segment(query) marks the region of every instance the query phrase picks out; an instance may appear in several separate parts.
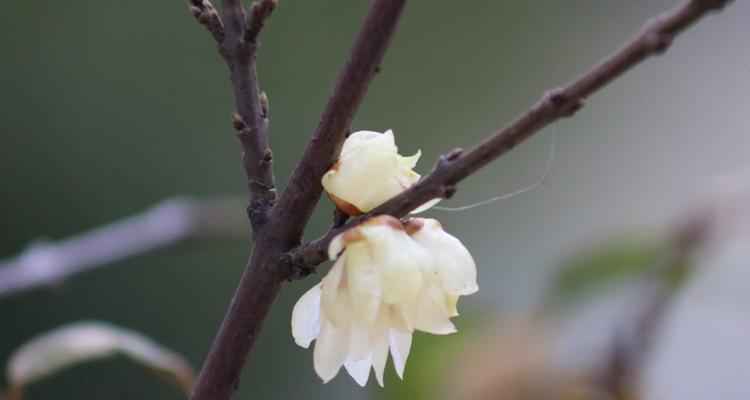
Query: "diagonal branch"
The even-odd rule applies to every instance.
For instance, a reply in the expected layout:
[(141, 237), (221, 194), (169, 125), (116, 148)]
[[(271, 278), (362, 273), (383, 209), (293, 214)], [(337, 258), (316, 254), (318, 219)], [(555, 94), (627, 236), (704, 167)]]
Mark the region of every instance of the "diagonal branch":
[(339, 76), (319, 123), (302, 157), (296, 167), (283, 194), (273, 212), (273, 217), (284, 231), (284, 235), (294, 241), (300, 240), (304, 229), (322, 193), (321, 178), (337, 158), (354, 117), (379, 66), (393, 34), (406, 0), (375, 0), (371, 7), (344, 69)]
[(434, 198), (448, 198), (455, 192), (457, 183), (514, 147), (544, 127), (564, 117), (571, 116), (584, 105), (584, 99), (648, 57), (666, 51), (674, 36), (712, 10), (718, 10), (727, 4), (728, 0), (688, 0), (670, 11), (656, 17), (647, 23), (643, 30), (620, 49), (579, 77), (563, 87), (548, 91), (530, 109), (496, 133), (466, 152), (456, 148), (440, 158), (431, 173), (409, 189), (388, 201), (369, 213), (360, 217), (341, 227), (332, 229), (324, 236), (312, 242), (300, 246), (290, 253), (284, 261), (304, 271), (309, 271), (317, 265), (327, 260), (326, 250), (333, 237), (374, 215), (385, 214), (401, 217), (422, 204)]

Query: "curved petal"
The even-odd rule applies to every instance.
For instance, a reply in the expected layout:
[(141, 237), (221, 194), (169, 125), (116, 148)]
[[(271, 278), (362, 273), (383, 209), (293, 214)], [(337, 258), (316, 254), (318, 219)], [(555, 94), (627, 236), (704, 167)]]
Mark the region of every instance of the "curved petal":
[(436, 285), (429, 285), (420, 295), (420, 300), (417, 306), (415, 328), (422, 331), (439, 335), (455, 333), (457, 329), (449, 319), (452, 311), (447, 308), (447, 303), (445, 294)]
[(412, 334), (393, 330), (390, 330), (390, 351), (396, 371), (399, 377), (403, 379), (405, 364), (409, 354), (412, 341)]
[(366, 131), (358, 131), (353, 133), (347, 137), (343, 145), (339, 158), (342, 158), (346, 157), (363, 146), (374, 144), (385, 147), (391, 146), (395, 146), (395, 139), (392, 130), (388, 130), (383, 133), (372, 131)]
[(348, 284), (345, 277), (346, 273), (345, 267), (346, 255), (342, 255), (335, 263), (321, 283), (321, 298), (320, 302), (323, 315), (331, 324), (337, 327), (347, 326), (352, 316), (350, 303), (348, 293)]
[(348, 246), (345, 255), (347, 258), (347, 276), (349, 291), (349, 297), (358, 319), (368, 326), (373, 324), (380, 308), (382, 293), (382, 288), (380, 276), (377, 265), (372, 258), (373, 254), (369, 250), (367, 245), (362, 241)]
[[(405, 157), (401, 156), (399, 156), (399, 162), (402, 168), (408, 170), (410, 170), (415, 167), (418, 161), (421, 156), (421, 150), (418, 150), (414, 155)], [(417, 175), (417, 180), (419, 177), (419, 175)]]
[(380, 313), (376, 325), (371, 333), (372, 355), (373, 368), (378, 382), (381, 387), (383, 386), (383, 376), (388, 354), (389, 344), (389, 330), (387, 324), (387, 317), (384, 313)]
[(345, 248), (346, 244), (342, 235), (344, 234), (339, 234), (333, 238), (328, 248), (328, 254), (329, 260), (336, 260)]
[(395, 229), (389, 226), (376, 226), (367, 228), (369, 252), (373, 255), (375, 267), (378, 272), (382, 286), (382, 302), (390, 304), (401, 304), (413, 302), (422, 285), (423, 279), (419, 262), (425, 258), (424, 251), (412, 241), (404, 231)]
[(326, 383), (335, 377), (346, 359), (348, 351), (349, 331), (348, 327), (336, 328), (329, 323), (324, 322), (321, 328), (320, 333), (315, 345), (314, 352), (314, 369), (321, 379)]
[(304, 348), (308, 348), (311, 342), (318, 337), (320, 330), (320, 310), (321, 294), (320, 283), (307, 291), (297, 302), (294, 307), (292, 314), (292, 334), (295, 340), (295, 343)]
[(365, 212), (370, 210), (389, 198), (399, 193), (403, 190), (397, 181), (390, 179), (399, 175), (398, 155), (391, 131), (381, 134), (374, 132), (363, 131), (354, 133), (346, 140), (336, 165), (323, 176), (322, 184), (327, 192)]
[[(398, 149), (395, 144), (393, 132), (389, 130), (381, 134), (376, 132), (366, 131), (355, 132), (346, 139), (336, 164), (322, 177), (322, 185), (332, 198), (343, 211), (360, 213), (369, 211), (405, 190), (419, 180), (420, 175), (412, 170), (421, 155), (420, 150), (414, 156), (404, 157), (398, 154)], [(343, 203), (347, 207), (340, 207)]]
[(412, 332), (414, 329), (414, 317), (412, 312), (414, 307), (410, 304), (405, 305), (397, 304), (392, 305), (388, 305), (389, 313), (389, 326), (393, 329), (405, 332)]
[(372, 363), (372, 357), (373, 356), (369, 355), (364, 358), (357, 361), (351, 362), (345, 362), (344, 366), (349, 374), (360, 386), (364, 387), (368, 380)]
[(350, 327), (350, 336), (349, 349), (347, 361), (351, 362), (363, 359), (369, 357), (371, 353), (370, 333), (366, 326), (363, 325), (358, 319), (354, 318), (351, 322)]
[(435, 198), (423, 204), (410, 212), (410, 214), (417, 214), (425, 211), (431, 208), (436, 205), (436, 204), (442, 200), (442, 198)]
[(433, 267), (437, 281), (445, 291), (460, 295), (472, 294), (478, 290), (476, 282), (476, 266), (473, 259), (467, 249), (458, 239), (444, 231), (437, 220), (431, 219), (418, 219), (424, 223), (423, 228), (411, 234), (411, 238), (424, 248), (434, 261)]

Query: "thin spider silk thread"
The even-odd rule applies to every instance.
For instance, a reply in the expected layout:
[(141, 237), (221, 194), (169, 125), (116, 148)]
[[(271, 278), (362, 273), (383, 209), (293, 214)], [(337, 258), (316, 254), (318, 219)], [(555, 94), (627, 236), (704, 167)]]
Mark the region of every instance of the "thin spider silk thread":
[(495, 202), (504, 200), (523, 194), (536, 188), (543, 184), (550, 172), (555, 158), (557, 135), (557, 126), (556, 126), (551, 135), (549, 153), (546, 166), (540, 178), (532, 184), (518, 190), (508, 193), (492, 197), (488, 199), (464, 206), (456, 207), (443, 207), (435, 206), (430, 209), (434, 210), (450, 212), (457, 212), (469, 210), (478, 207), (490, 204)]

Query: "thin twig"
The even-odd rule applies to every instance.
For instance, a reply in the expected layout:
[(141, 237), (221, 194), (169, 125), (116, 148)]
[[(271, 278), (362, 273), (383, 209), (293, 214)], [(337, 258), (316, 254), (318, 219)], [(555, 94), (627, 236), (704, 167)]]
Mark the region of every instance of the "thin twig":
[(286, 188), (273, 212), (273, 217), (285, 231), (285, 235), (295, 240), (300, 240), (304, 229), (322, 193), (321, 178), (337, 158), (354, 117), (379, 66), (393, 34), (406, 0), (376, 0), (371, 7), (344, 69), (339, 76), (319, 123), (292, 175)]
[(253, 3), (250, 8), (250, 14), (248, 18), (248, 28), (245, 33), (245, 41), (252, 43), (257, 43), (258, 36), (266, 21), (277, 5), (277, 0), (260, 0), (262, 1)]
[(224, 39), (224, 29), (223, 24), (215, 8), (209, 0), (189, 0), (189, 9), (198, 22), (205, 26), (219, 45)]
[[(232, 121), (243, 148), (243, 164), (252, 201), (251, 206), (255, 211), (250, 214), (262, 217), (276, 198), (276, 193), (269, 148), (268, 135), (269, 126), (267, 97), (260, 92), (257, 75), (255, 57), (259, 46), (258, 35), (265, 22), (277, 4), (277, 0), (262, 0), (251, 5), (249, 18), (239, 0), (222, 0), (222, 19), (207, 0), (190, 0), (190, 9), (194, 16), (207, 27), (219, 44), (219, 51), (229, 68), (237, 113), (232, 115)], [(252, 219), (255, 226), (257, 219)]]
[(46, 242), (38, 241), (16, 257), (0, 262), (0, 299), (30, 289), (56, 284), (83, 272), (103, 267), (122, 260), (192, 238), (211, 236), (238, 236), (248, 230), (241, 212), (241, 200), (230, 198), (204, 201), (185, 198), (174, 198), (163, 201), (143, 212), (57, 242)]
[(584, 99), (650, 56), (662, 53), (668, 48), (674, 36), (712, 10), (720, 9), (729, 2), (725, 0), (692, 0), (684, 2), (676, 8), (649, 21), (641, 32), (628, 42), (619, 50), (579, 77), (563, 87), (547, 91), (538, 102), (522, 115), (483, 142), (466, 152), (456, 149), (440, 157), (432, 172), (406, 191), (386, 202), (368, 214), (358, 217), (342, 227), (333, 229), (317, 240), (300, 246), (288, 255), (286, 260), (299, 268), (310, 270), (327, 259), (326, 249), (333, 237), (375, 215), (386, 214), (401, 217), (429, 200), (440, 197), (448, 198), (455, 192), (457, 183), (517, 145), (544, 127), (561, 118), (571, 116), (584, 105)]

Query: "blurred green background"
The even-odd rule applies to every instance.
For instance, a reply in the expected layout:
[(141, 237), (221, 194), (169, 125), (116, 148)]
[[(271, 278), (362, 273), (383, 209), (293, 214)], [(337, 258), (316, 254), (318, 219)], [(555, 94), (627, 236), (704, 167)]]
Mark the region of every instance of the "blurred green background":
[[(234, 107), (225, 66), (207, 32), (192, 19), (183, 1), (80, 1), (68, 2), (3, 0), (0, 5), (0, 258), (12, 257), (34, 240), (62, 238), (137, 212), (167, 197), (186, 194), (202, 197), (245, 193), (240, 151), (228, 119)], [(462, 205), (515, 190), (535, 181), (545, 166), (551, 132), (559, 134), (553, 170), (542, 186), (522, 196), (462, 213), (428, 212), (470, 248), (478, 263), (480, 292), (461, 301), (460, 334), (440, 338), (440, 347), (423, 347), (425, 352), (456, 345), (481, 321), (492, 321), (504, 313), (529, 309), (540, 303), (554, 264), (575, 250), (625, 228), (658, 233), (714, 175), (746, 166), (749, 147), (747, 111), (750, 98), (750, 46), (747, 37), (748, 2), (738, 1), (720, 16), (713, 16), (679, 38), (667, 56), (649, 61), (590, 99), (587, 107), (574, 118), (548, 129), (463, 183), (457, 195), (444, 205)], [(482, 1), (415, 0), (408, 5), (392, 45), (352, 128), (395, 132), (402, 153), (424, 152), (416, 171), (426, 173), (438, 155), (453, 147), (470, 147), (530, 105), (545, 90), (573, 78), (638, 30), (647, 18), (678, 3), (670, 0)], [(27, 338), (70, 321), (98, 318), (141, 331), (184, 355), (199, 368), (220, 323), (249, 253), (248, 239), (186, 243), (133, 258), (46, 288), (0, 300), (0, 363)], [(277, 181), (282, 187), (313, 129), (368, 6), (368, 0), (282, 0), (263, 33), (258, 65), (262, 88), (270, 98), (271, 134)], [(385, 394), (372, 383), (364, 390), (343, 374), (324, 386), (312, 370), (312, 353), (294, 345), (288, 321), (296, 298), (319, 279), (320, 275), (286, 285), (274, 307), (243, 376), (238, 398), (366, 399)], [(146, 372), (122, 360), (74, 368), (30, 388), (28, 399), (166, 399), (183, 397)], [(323, 200), (307, 232), (312, 239), (329, 226), (332, 206)], [(414, 377), (431, 375), (407, 364), (405, 384), (389, 371), (385, 383), (392, 397)], [(416, 340), (413, 355), (422, 350)]]

